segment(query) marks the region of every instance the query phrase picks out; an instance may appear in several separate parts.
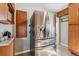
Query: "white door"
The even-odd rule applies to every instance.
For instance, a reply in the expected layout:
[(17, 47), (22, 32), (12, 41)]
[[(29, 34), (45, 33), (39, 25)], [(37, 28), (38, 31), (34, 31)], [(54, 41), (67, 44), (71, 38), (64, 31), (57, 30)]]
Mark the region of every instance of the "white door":
[(61, 28), (60, 29), (60, 44), (62, 44), (64, 46), (68, 47), (68, 17), (60, 19), (62, 20), (60, 23), (61, 27), (60, 25)]

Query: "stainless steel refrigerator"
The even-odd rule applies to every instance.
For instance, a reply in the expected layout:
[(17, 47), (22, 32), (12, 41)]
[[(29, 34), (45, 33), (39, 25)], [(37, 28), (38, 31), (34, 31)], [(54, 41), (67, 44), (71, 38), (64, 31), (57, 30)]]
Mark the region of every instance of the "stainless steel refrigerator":
[(31, 19), (30, 30), (31, 28), (30, 33), (31, 31), (30, 36), (31, 40), (30, 38), (31, 43), (30, 41), (30, 46), (31, 50), (35, 50), (35, 51), (48, 46), (53, 46), (51, 47), (56, 48), (56, 42), (55, 29), (55, 24), (54, 13), (50, 13), (45, 11), (34, 11), (33, 15)]

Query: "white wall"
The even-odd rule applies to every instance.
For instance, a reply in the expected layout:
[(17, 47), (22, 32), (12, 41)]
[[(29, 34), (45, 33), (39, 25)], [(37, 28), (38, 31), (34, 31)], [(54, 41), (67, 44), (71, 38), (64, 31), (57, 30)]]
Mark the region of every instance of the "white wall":
[(20, 3), (22, 4), (16, 4), (16, 10), (20, 10), (28, 12), (27, 13), (27, 37), (25, 38), (17, 38), (16, 41), (16, 45), (15, 49), (16, 47), (15, 51), (17, 52), (26, 51), (30, 50), (30, 33), (29, 35), (30, 27), (29, 28), (30, 20), (31, 16), (32, 18), (33, 13), (35, 10), (39, 10), (44, 11), (44, 9), (39, 7), (30, 6), (30, 4), (28, 7), (28, 4)]
[(56, 42), (57, 46), (59, 43), (59, 19), (60, 18), (56, 17)]

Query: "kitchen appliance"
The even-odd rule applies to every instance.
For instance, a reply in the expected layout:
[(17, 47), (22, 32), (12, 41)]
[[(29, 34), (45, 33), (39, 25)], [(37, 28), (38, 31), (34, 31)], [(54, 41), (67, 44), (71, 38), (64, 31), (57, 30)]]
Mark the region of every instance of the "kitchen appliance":
[[(56, 41), (55, 40), (56, 36), (55, 38), (55, 25), (54, 21), (53, 14), (45, 11), (45, 12), (40, 11), (36, 11), (35, 14), (35, 25), (36, 23), (35, 28), (35, 37), (36, 35), (35, 42), (37, 44), (35, 44), (37, 48), (38, 44), (41, 46), (45, 46), (50, 45), (51, 40), (52, 40), (52, 44), (55, 45)], [(38, 42), (39, 40), (39, 44)], [(38, 22), (39, 22), (39, 23), (38, 24)], [(53, 28), (53, 29), (52, 30), (52, 28)], [(37, 37), (37, 35), (38, 35), (38, 36)], [(45, 43), (45, 44), (44, 45), (44, 43)]]
[[(53, 15), (54, 16), (51, 12), (51, 14), (45, 11), (46, 12), (42, 11), (35, 11), (33, 14), (33, 18), (31, 18), (30, 27), (30, 42), (31, 40), (30, 44), (30, 48), (33, 49), (35, 49), (35, 51), (38, 49), (43, 48), (47, 46), (50, 46), (51, 45), (55, 48), (56, 47), (55, 42), (56, 44), (55, 30), (55, 26), (54, 19)], [(52, 30), (52, 28), (53, 28), (53, 29)], [(32, 48), (32, 47), (33, 47), (34, 48)]]

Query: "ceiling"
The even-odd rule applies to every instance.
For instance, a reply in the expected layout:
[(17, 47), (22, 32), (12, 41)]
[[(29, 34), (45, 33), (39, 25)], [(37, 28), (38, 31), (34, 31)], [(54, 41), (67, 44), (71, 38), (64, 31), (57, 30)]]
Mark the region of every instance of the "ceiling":
[(48, 11), (57, 12), (69, 6), (67, 5), (70, 3), (17, 3), (16, 6), (16, 10), (18, 8), (23, 9), (27, 9), (28, 8), (33, 9), (34, 8), (47, 10)]

